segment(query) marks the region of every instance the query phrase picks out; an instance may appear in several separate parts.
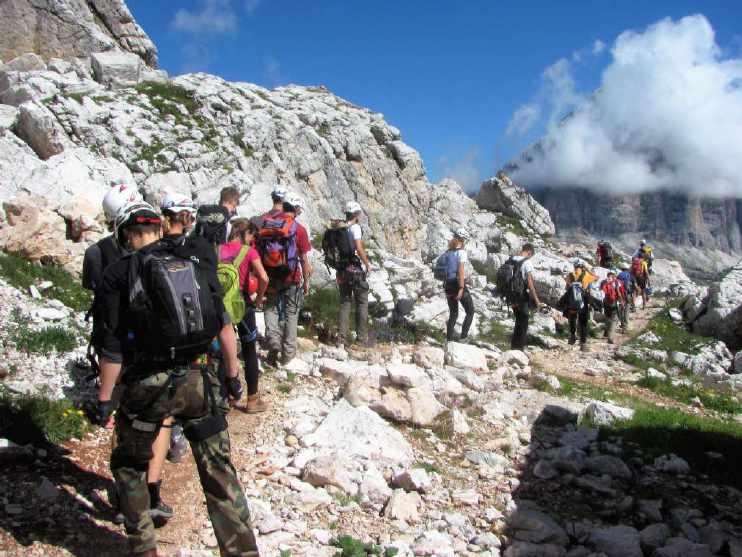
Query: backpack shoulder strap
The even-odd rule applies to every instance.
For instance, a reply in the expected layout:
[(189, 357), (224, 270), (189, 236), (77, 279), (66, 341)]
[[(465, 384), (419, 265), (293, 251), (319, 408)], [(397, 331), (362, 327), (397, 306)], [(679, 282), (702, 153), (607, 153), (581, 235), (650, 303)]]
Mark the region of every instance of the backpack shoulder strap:
[(243, 261), (247, 255), (249, 251), (249, 246), (243, 245), (235, 258), (232, 263), (235, 267), (239, 269)]

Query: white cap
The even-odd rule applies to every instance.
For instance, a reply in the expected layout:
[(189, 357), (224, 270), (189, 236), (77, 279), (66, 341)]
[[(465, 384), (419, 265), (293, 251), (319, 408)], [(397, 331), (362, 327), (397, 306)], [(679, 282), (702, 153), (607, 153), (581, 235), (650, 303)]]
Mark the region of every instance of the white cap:
[(275, 186), (271, 192), (271, 197), (281, 199), (279, 200), (284, 200), (288, 192), (286, 188), (281, 186)]
[(362, 212), (362, 208), (358, 202), (354, 201), (350, 201), (348, 202), (347, 202), (345, 211), (348, 213), (353, 214)]
[(295, 208), (303, 208), (304, 204), (303, 199), (297, 194), (293, 192), (288, 192), (283, 199), (283, 202)]
[(645, 245), (647, 243), (645, 239), (643, 239), (640, 241), (640, 245)]
[(112, 187), (106, 194), (103, 200), (102, 204), (107, 222), (113, 222), (121, 209), (127, 205), (134, 202), (143, 201), (143, 197), (134, 185), (127, 184), (122, 180), (112, 181)]
[(168, 211), (174, 213), (178, 213), (186, 211), (194, 214), (197, 210), (193, 201), (190, 196), (178, 193), (167, 193), (160, 204), (161, 211)]
[(472, 237), (471, 236), (467, 229), (462, 227), (461, 227), (454, 232), (454, 236), (462, 240), (468, 240)]

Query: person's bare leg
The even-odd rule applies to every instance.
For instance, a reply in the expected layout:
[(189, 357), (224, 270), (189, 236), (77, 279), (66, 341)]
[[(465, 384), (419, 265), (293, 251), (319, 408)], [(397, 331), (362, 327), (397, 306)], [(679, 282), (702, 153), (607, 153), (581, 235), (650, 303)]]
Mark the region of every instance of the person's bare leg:
[(159, 482), (161, 479), (163, 466), (169, 449), (173, 418), (169, 417), (164, 420), (159, 432), (152, 446), (153, 455), (149, 462), (147, 474), (147, 480), (148, 484)]

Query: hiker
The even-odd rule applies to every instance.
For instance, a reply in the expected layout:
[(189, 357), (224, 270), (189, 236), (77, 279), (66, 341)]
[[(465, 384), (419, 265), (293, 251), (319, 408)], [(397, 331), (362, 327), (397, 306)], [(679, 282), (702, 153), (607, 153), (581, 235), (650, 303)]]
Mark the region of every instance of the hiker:
[(170, 193), (165, 195), (160, 205), (163, 218), (163, 235), (172, 237), (181, 236), (190, 233), (194, 226), (196, 219), (197, 209), (192, 199), (186, 195), (175, 193)]
[(443, 281), (444, 291), (447, 299), (449, 310), (449, 316), (446, 329), (446, 338), (448, 342), (456, 340), (455, 329), (459, 312), (459, 303), (465, 309), (465, 318), (462, 324), (461, 333), (458, 339), (463, 340), (467, 338), (474, 316), (474, 307), (471, 295), (466, 286), (465, 266), (468, 261), (468, 256), (464, 247), (466, 242), (471, 236), (466, 228), (461, 228), (455, 231), (446, 252), (437, 259), (434, 271), (435, 277)]
[(519, 255), (510, 257), (498, 270), (497, 285), (498, 293), (508, 301), (514, 313), (515, 324), (511, 340), (511, 348), (522, 350), (526, 347), (529, 321), (529, 311), (531, 302), (536, 310), (543, 306), (538, 297), (533, 279), (533, 267), (530, 261), (535, 252), (534, 247), (531, 243), (526, 243), (522, 247)]
[(347, 235), (350, 242), (349, 255), (343, 265), (337, 270), (336, 279), (340, 294), (340, 303), (338, 323), (341, 344), (348, 342), (349, 327), (351, 308), (355, 306), (355, 315), (356, 343), (362, 346), (368, 345), (368, 302), (369, 286), (367, 278), (371, 268), (370, 262), (365, 251), (362, 236), (362, 231), (359, 221), (362, 214), (362, 208), (357, 202), (351, 201), (346, 204), (344, 231)]
[(598, 278), (588, 271), (584, 261), (576, 257), (573, 261), (573, 270), (565, 278), (567, 290), (560, 302), (560, 307), (564, 307), (564, 313), (569, 322), (570, 333), (569, 344), (574, 345), (577, 341), (577, 335), (579, 332), (580, 351), (587, 352), (587, 339), (589, 331), (590, 308), (591, 298), (590, 288)]
[[(268, 278), (257, 250), (253, 247), (257, 230), (254, 224), (245, 218), (232, 218), (231, 223), (231, 231), (229, 241), (220, 247), (220, 269), (226, 264), (236, 267), (237, 281), (237, 293), (240, 297), (244, 314), (237, 324), (238, 337), (240, 342), (247, 389), (247, 401), (245, 411), (249, 414), (264, 412), (268, 409), (267, 403), (258, 396), (259, 365), (257, 350), (257, 330), (255, 312), (263, 307)], [(223, 363), (220, 363), (220, 378), (226, 370)], [(225, 291), (225, 306), (230, 306), (226, 299), (228, 295)]]
[(613, 264), (613, 260), (614, 256), (613, 249), (610, 243), (602, 240), (597, 243), (596, 258), (599, 267), (611, 268)]
[(626, 264), (623, 264), (617, 278), (623, 283), (626, 294), (626, 302), (623, 306), (622, 316), (621, 314), (622, 325), (625, 333), (628, 329), (628, 315), (629, 311), (635, 311), (635, 295), (636, 285), (635, 280), (630, 271), (630, 266)]
[(645, 260), (647, 267), (647, 273), (652, 275), (652, 268), (654, 257), (653, 250), (651, 246), (649, 246), (646, 240), (642, 239), (640, 242), (639, 246), (633, 255), (632, 259), (636, 257), (641, 257)]
[(643, 255), (636, 255), (632, 258), (631, 273), (634, 279), (637, 289), (640, 290), (642, 302), (642, 310), (646, 307), (648, 300), (649, 274), (647, 261)]
[(259, 218), (260, 226), (258, 230), (257, 248), (269, 279), (264, 313), (268, 354), (266, 361), (267, 365), (276, 366), (279, 362), (284, 365), (288, 364), (296, 355), (298, 320), (304, 297), (309, 291), (309, 282), (312, 272), (312, 267), (308, 260), (308, 254), (312, 248), (306, 229), (295, 220), (295, 208), (303, 203), (296, 194), (287, 193), (282, 201), (282, 213), (272, 211)]
[(196, 224), (193, 231), (194, 235), (202, 237), (214, 247), (215, 253), (218, 253), (218, 246), (225, 243), (229, 235), (229, 221), (231, 217), (235, 215), (238, 206), (240, 202), (240, 194), (238, 189), (232, 186), (223, 188), (220, 192), (219, 204), (215, 205), (203, 205), (199, 207), (196, 216)]
[[(104, 422), (110, 413), (110, 397), (119, 375), (124, 386), (115, 425), (118, 443), (111, 456), (111, 469), (118, 487), (131, 554), (149, 557), (157, 555), (154, 526), (148, 511), (152, 494), (145, 481), (145, 471), (152, 454), (152, 445), (166, 418), (174, 417), (182, 423), (195, 460), (213, 527), (222, 555), (258, 556), (258, 552), (244, 493), (230, 459), (230, 446), (225, 416), (230, 406), (222, 396), (215, 370), (204, 365), (204, 354), (217, 336), (227, 364), (227, 391), (230, 399), (236, 401), (242, 397), (234, 331), (222, 303), (215, 269), (201, 259), (193, 243), (160, 239), (161, 217), (149, 204), (140, 203), (129, 206), (117, 215), (115, 234), (120, 244), (133, 252), (107, 268), (101, 285), (99, 310), (104, 327), (98, 412)], [(176, 316), (186, 316), (185, 323)]]
[(603, 309), (605, 320), (604, 336), (607, 340), (608, 344), (614, 344), (614, 336), (616, 321), (621, 315), (621, 307), (626, 304), (626, 293), (622, 282), (617, 277), (617, 272), (613, 269), (608, 272), (607, 278), (601, 283), (600, 288), (604, 294)]
[[(97, 310), (99, 301), (98, 291), (102, 284), (102, 278), (106, 269), (125, 255), (126, 251), (117, 241), (113, 232), (117, 214), (131, 204), (143, 202), (143, 198), (135, 186), (117, 180), (105, 196), (102, 203), (108, 229), (112, 233), (86, 249), (83, 262), (82, 283), (84, 288), (93, 291), (93, 303), (89, 314), (92, 318), (93, 323), (88, 355), (95, 372), (99, 372), (99, 359), (102, 355), (104, 324)], [(151, 498), (150, 515), (159, 522), (168, 520), (173, 517), (173, 509), (159, 498), (159, 491), (164, 463), (169, 453), (171, 439), (170, 430), (163, 428), (159, 433), (152, 446), (153, 453), (147, 467), (147, 484), (152, 493), (156, 495)], [(113, 420), (110, 416), (117, 408), (122, 387), (118, 385), (111, 394), (112, 403), (108, 417), (104, 420), (96, 415), (92, 417), (94, 422), (101, 427), (113, 428)], [(124, 517), (120, 510), (116, 488), (109, 493), (109, 500), (115, 512), (113, 522), (119, 524), (124, 523)], [(113, 436), (111, 440), (111, 451), (115, 449), (117, 437)]]

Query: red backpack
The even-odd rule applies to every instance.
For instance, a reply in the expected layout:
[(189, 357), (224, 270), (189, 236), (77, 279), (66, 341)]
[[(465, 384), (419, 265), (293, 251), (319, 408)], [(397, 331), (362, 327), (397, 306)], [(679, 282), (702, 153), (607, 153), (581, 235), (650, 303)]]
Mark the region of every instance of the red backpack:
[(639, 257), (635, 257), (632, 259), (631, 272), (635, 277), (639, 277), (644, 275), (643, 259)]
[(603, 283), (602, 288), (605, 295), (605, 303), (610, 305), (614, 305), (619, 299), (619, 290), (618, 285), (615, 280), (607, 280)]
[(298, 263), (298, 253), (296, 239), (298, 224), (292, 215), (282, 213), (275, 215), (269, 213), (261, 218), (256, 245), (266, 271), (270, 278), (283, 280), (297, 269)]

